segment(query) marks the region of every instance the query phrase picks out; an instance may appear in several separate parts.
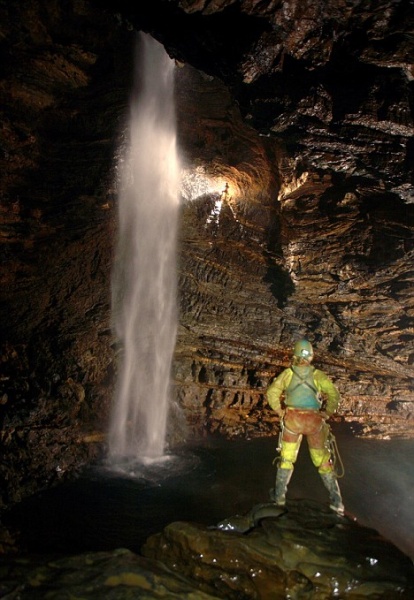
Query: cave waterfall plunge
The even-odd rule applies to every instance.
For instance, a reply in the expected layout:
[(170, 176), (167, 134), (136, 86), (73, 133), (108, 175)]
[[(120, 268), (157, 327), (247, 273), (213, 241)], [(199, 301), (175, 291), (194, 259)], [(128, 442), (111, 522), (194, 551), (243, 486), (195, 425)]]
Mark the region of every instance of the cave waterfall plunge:
[(176, 341), (177, 319), (176, 294), (176, 243), (179, 205), (180, 165), (176, 144), (176, 126), (174, 100), (174, 61), (170, 59), (162, 45), (146, 34), (140, 33), (137, 71), (139, 75), (139, 89), (131, 101), (129, 149), (121, 167), (118, 224), (118, 244), (113, 271), (112, 290), (113, 321), (115, 333), (122, 346), (122, 356), (109, 434), (109, 459), (131, 458), (144, 461), (161, 459), (164, 455), (171, 379), (171, 365)]

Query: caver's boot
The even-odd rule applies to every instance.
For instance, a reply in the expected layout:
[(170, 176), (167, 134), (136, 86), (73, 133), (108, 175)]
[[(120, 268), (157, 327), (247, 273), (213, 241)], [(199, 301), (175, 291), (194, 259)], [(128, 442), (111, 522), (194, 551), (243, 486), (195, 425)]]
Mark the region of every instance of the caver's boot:
[(276, 476), (275, 488), (271, 490), (270, 494), (273, 502), (278, 506), (284, 506), (286, 502), (286, 497), (287, 487), (293, 472), (293, 469), (286, 469), (278, 468)]
[(327, 473), (319, 473), (325, 486), (328, 491), (330, 500), (330, 508), (335, 512), (340, 515), (344, 515), (344, 507), (338, 482), (335, 473), (331, 472)]

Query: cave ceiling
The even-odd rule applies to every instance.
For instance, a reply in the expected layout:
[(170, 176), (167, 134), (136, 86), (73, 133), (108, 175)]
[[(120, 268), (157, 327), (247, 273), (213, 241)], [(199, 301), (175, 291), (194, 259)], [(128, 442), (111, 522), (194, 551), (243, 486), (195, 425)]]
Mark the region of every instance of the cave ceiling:
[[(109, 285), (116, 232), (116, 155), (125, 127), (132, 77), (136, 31), (145, 31), (161, 42), (177, 64), (176, 88), (178, 135), (188, 182), (214, 181), (217, 189), (195, 197), (183, 182), (179, 264), (180, 321), (174, 368), (177, 403), (191, 428), (233, 435), (269, 435), (275, 422), (264, 401), (264, 391), (272, 376), (287, 364), (293, 339), (306, 335), (315, 344), (317, 365), (331, 373), (342, 394), (342, 414), (366, 435), (412, 435), (414, 429), (413, 372), (414, 355), (413, 228), (413, 40), (414, 8), (412, 0), (256, 1), (151, 0), (140, 2), (76, 0), (63, 3), (27, 0), (17, 3), (0, 2), (2, 70), (0, 97), (2, 106), (0, 235), (1, 251), (1, 437), (4, 453), (10, 453), (9, 473), (27, 462), (33, 476), (29, 488), (57, 478), (54, 457), (59, 456), (59, 474), (96, 455), (93, 445), (105, 429), (116, 373), (117, 346), (111, 330)], [(66, 455), (68, 446), (77, 448), (78, 455)]]

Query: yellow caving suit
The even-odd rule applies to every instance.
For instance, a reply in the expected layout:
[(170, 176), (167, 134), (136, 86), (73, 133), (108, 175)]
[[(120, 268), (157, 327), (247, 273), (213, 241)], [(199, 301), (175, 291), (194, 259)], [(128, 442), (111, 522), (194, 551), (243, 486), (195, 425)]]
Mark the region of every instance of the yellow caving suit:
[[(308, 364), (306, 365), (293, 365), (285, 370), (272, 382), (267, 391), (268, 402), (272, 409), (276, 411), (283, 420), (280, 460), (276, 479), (275, 500), (279, 505), (284, 505), (287, 486), (293, 471), (303, 436), (306, 436), (311, 458), (330, 494), (331, 508), (337, 512), (343, 515), (343, 506), (331, 458), (331, 453), (327, 441), (329, 433), (329, 427), (324, 420), (333, 414), (338, 408), (340, 397), (339, 391), (325, 373)], [(284, 402), (282, 407), (281, 398), (284, 394)]]

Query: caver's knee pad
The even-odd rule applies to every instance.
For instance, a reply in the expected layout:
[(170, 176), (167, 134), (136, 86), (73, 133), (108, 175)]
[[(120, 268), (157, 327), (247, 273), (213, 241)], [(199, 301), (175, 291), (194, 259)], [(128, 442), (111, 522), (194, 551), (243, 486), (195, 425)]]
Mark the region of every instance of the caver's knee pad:
[(281, 455), (280, 458), (279, 468), (284, 469), (293, 469), (294, 464), (296, 461), (299, 449), (301, 442), (301, 436), (297, 442), (290, 442), (282, 441)]
[(319, 449), (311, 448), (309, 450), (312, 462), (318, 468), (318, 472), (322, 474), (327, 473), (333, 471), (333, 467), (331, 462), (331, 458), (330, 451), (326, 448)]

